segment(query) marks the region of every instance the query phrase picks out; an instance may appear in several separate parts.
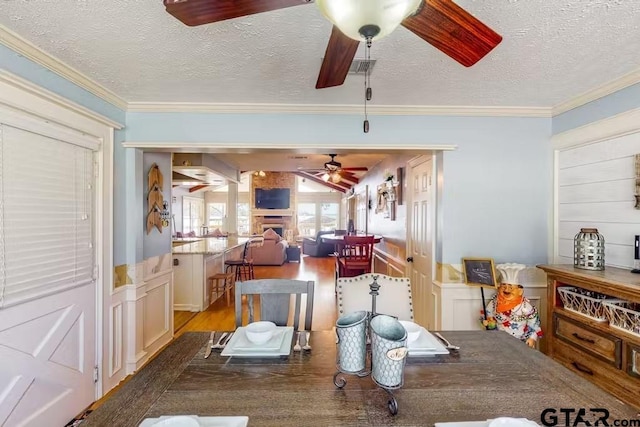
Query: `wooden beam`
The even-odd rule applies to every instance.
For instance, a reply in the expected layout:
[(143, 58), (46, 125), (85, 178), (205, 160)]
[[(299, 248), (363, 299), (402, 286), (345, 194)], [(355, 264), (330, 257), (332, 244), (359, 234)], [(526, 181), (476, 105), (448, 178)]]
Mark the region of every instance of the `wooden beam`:
[[(311, 174), (312, 175), (316, 178), (322, 181), (325, 185), (328, 184), (339, 187), (345, 190), (344, 191), (344, 192), (348, 192), (354, 184), (347, 181), (349, 180), (344, 180), (342, 176), (341, 177), (341, 181), (336, 183), (330, 180), (326, 181), (322, 178), (325, 172), (323, 171), (318, 171), (316, 172), (311, 172)], [(300, 172), (306, 173), (310, 173), (310, 172), (302, 171)]]
[(306, 178), (330, 188), (344, 193), (349, 189), (331, 182), (325, 182), (321, 177), (322, 175), (319, 177), (311, 173), (298, 171), (299, 172), (291, 172), (294, 174), (301, 177)]
[(189, 192), (192, 193), (198, 191), (202, 189), (211, 186), (209, 185), (198, 185), (189, 189)]

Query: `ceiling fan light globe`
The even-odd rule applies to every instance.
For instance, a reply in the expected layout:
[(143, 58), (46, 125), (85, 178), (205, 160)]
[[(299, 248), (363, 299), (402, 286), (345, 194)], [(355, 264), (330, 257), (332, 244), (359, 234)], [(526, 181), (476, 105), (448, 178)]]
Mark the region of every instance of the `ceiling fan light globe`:
[(341, 181), (341, 177), (339, 173), (337, 172), (336, 172), (331, 175), (331, 181), (334, 183), (339, 183)]
[(322, 180), (326, 182), (328, 182), (330, 178), (330, 175), (329, 174), (325, 172), (322, 177)]
[(343, 34), (355, 40), (362, 41), (365, 37), (360, 30), (377, 26), (380, 30), (371, 40), (377, 40), (393, 32), (405, 18), (415, 13), (423, 0), (316, 0), (316, 4), (327, 19), (340, 29)]

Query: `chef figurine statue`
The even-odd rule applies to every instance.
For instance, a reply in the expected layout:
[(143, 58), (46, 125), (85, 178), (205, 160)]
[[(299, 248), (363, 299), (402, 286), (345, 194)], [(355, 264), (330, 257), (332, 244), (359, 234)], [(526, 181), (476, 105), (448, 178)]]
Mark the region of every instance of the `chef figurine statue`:
[(501, 282), (496, 293), (486, 305), (486, 320), (482, 321), (485, 327), (495, 324), (498, 329), (504, 331), (526, 343), (530, 347), (534, 348), (538, 338), (543, 335), (540, 325), (540, 321), (537, 310), (523, 294), (523, 287), (519, 284), (518, 277), (519, 272), (526, 268), (523, 264), (509, 263), (495, 265), (501, 276)]

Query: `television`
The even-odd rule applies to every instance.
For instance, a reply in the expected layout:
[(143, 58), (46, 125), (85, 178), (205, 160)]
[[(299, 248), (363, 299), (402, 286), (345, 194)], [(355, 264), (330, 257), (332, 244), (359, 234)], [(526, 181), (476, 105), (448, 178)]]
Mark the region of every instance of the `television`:
[(275, 188), (269, 189), (255, 188), (255, 209), (288, 209), (290, 206), (290, 189), (286, 188)]

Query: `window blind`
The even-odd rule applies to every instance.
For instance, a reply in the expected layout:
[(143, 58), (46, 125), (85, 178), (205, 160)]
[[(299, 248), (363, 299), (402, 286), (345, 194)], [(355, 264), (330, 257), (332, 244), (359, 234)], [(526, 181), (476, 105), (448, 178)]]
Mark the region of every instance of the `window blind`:
[(94, 281), (95, 252), (93, 247), (94, 229), (93, 152), (89, 149), (0, 123), (0, 308), (35, 299)]

